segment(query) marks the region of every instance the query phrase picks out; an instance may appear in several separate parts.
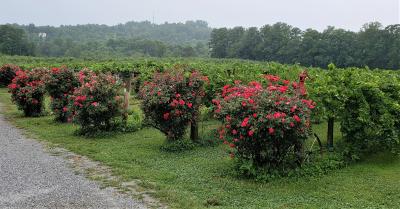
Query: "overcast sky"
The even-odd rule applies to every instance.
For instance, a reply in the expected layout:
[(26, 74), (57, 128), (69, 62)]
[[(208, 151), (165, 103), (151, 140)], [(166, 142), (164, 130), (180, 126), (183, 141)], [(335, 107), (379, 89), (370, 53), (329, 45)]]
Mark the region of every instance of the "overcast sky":
[(187, 20), (206, 20), (211, 27), (260, 26), (277, 22), (285, 22), (302, 29), (311, 28), (320, 30), (324, 29), (329, 25), (351, 30), (358, 31), (363, 24), (372, 21), (379, 21), (384, 25), (400, 23), (400, 12), (399, 0), (0, 0), (0, 24), (9, 23), (44, 25), (69, 25), (93, 23), (112, 25), (133, 20), (137, 21), (150, 20), (156, 23), (171, 22), (183, 22)]

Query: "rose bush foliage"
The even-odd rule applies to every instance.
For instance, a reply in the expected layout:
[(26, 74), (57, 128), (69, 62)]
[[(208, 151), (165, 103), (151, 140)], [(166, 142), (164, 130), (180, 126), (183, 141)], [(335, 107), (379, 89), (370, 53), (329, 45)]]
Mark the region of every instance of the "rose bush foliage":
[(49, 73), (49, 76), (46, 82), (46, 89), (49, 94), (51, 98), (51, 108), (55, 116), (55, 120), (61, 122), (67, 122), (68, 117), (70, 117), (71, 113), (68, 106), (69, 104), (69, 100), (75, 89), (79, 86), (79, 82), (73, 70), (63, 67), (61, 68), (52, 68)]
[(306, 93), (303, 82), (291, 82), (287, 80), (281, 80), (278, 76), (266, 75), (267, 85), (253, 81), (247, 85), (243, 85), (236, 81), (234, 86), (225, 85), (222, 92), (217, 98), (213, 100), (216, 117), (223, 122), (223, 126), (219, 130), (220, 138), (233, 149), (230, 157), (237, 157), (239, 164), (239, 169), (246, 175), (256, 175), (256, 172), (261, 169), (268, 172), (281, 171), (301, 165), (303, 156), (303, 145), (310, 133), (311, 129), (310, 114), (315, 105), (313, 101), (306, 99)]
[(158, 129), (167, 136), (167, 141), (171, 142), (181, 139), (185, 133), (188, 124), (192, 121), (197, 119), (196, 117), (201, 101), (205, 94), (203, 87), (208, 78), (202, 75), (197, 71), (188, 72), (181, 69), (171, 69), (163, 72), (155, 73), (150, 82), (145, 82), (140, 91), (140, 96), (143, 100), (142, 104), (142, 108), (147, 119), (151, 120), (151, 125)]
[(16, 75), (16, 72), (21, 69), (18, 66), (10, 64), (4, 64), (0, 69), (0, 86), (7, 86), (11, 83), (13, 79)]
[(18, 107), (18, 109), (23, 111), (25, 116), (37, 116), (41, 115), (44, 108), (43, 104), (45, 91), (45, 85), (44, 81), (47, 74), (47, 70), (45, 69), (38, 68), (31, 70), (18, 70), (12, 82), (8, 87), (11, 94), (12, 100)]
[(72, 111), (72, 115), (69, 120), (75, 119), (73, 120), (80, 125), (79, 133), (83, 135), (94, 135), (104, 131), (111, 131), (115, 126), (117, 117), (121, 116), (122, 107), (123, 101), (121, 95), (121, 84), (110, 74), (96, 74), (89, 70), (83, 70), (78, 73), (78, 78), (80, 83), (80, 87), (76, 88), (72, 96), (71, 95), (70, 106)]

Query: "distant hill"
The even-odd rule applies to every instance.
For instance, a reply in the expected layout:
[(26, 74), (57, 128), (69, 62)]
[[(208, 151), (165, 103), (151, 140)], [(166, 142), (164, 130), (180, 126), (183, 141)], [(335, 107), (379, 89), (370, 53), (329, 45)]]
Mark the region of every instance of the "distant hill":
[(199, 42), (206, 42), (210, 39), (210, 34), (212, 30), (205, 21), (198, 20), (196, 21), (187, 21), (184, 23), (174, 23), (154, 24), (148, 21), (138, 22), (132, 21), (122, 24), (111, 26), (95, 24), (77, 25), (62, 25), (58, 27), (50, 26), (36, 26), (32, 24), (28, 25), (16, 25), (26, 30), (29, 39), (35, 41), (41, 38), (45, 38), (46, 40), (63, 39), (69, 39), (80, 43), (93, 41), (98, 42), (104, 42), (113, 39), (140, 39), (161, 41), (167, 44), (181, 45), (186, 44), (193, 45)]
[(16, 54), (40, 56), (61, 57), (61, 56), (90, 58), (135, 57), (139, 56), (162, 57), (208, 57), (208, 43), (212, 29), (208, 25), (205, 21), (198, 20), (196, 21), (187, 21), (184, 23), (174, 23), (154, 24), (148, 21), (138, 22), (133, 21), (112, 26), (95, 24), (77, 25), (62, 25), (58, 27), (52, 26), (18, 25), (19, 24), (5, 25), (2, 30), (4, 34), (17, 40), (17, 37), (12, 36), (10, 31), (16, 31), (20, 34), (19, 39), (23, 40), (26, 46), (10, 51), (15, 44), (4, 41), (3, 45), (5, 54)]

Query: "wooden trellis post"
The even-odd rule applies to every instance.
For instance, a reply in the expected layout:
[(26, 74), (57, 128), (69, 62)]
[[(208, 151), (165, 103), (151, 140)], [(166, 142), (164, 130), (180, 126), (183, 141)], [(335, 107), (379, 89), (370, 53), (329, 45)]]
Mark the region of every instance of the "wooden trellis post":
[[(190, 124), (190, 139), (193, 141), (198, 141), (199, 139), (199, 132), (198, 123), (199, 117), (200, 105), (199, 107), (200, 101), (195, 101), (195, 104), (193, 108), (195, 108), (195, 112), (193, 116), (192, 120)], [(199, 98), (196, 99), (199, 100)]]
[(327, 140), (327, 147), (329, 151), (332, 151), (333, 149), (333, 141), (334, 123), (334, 119), (335, 118), (332, 117), (328, 118), (328, 123)]
[(131, 88), (132, 78), (134, 78), (135, 74), (134, 72), (128, 72), (128, 74), (123, 74), (124, 87), (124, 99), (123, 110), (124, 108), (123, 116), (123, 120), (126, 124), (127, 122), (128, 117), (129, 103)]

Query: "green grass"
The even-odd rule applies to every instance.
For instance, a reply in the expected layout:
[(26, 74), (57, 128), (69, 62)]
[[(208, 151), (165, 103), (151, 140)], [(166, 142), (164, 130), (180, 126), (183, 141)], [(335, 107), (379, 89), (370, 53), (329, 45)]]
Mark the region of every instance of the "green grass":
[[(39, 139), (89, 157), (111, 167), (115, 175), (119, 175), (126, 180), (140, 179), (144, 182), (142, 186), (156, 190), (156, 197), (166, 203), (173, 208), (207, 208), (206, 202), (218, 204), (215, 206), (207, 206), (212, 208), (400, 208), (400, 160), (389, 155), (378, 155), (361, 163), (317, 177), (282, 179), (267, 183), (263, 183), (235, 178), (232, 172), (233, 163), (227, 155), (225, 146), (207, 147), (198, 147), (193, 150), (182, 153), (166, 153), (159, 150), (165, 139), (164, 136), (154, 129), (146, 128), (134, 133), (124, 134), (114, 134), (107, 137), (92, 139), (78, 137), (73, 134), (77, 127), (70, 124), (58, 124), (53, 121), (51, 116), (36, 118), (24, 118), (10, 102), (9, 95), (5, 89), (0, 89), (0, 101), (7, 117), (17, 126), (22, 128)], [(325, 123), (315, 127), (315, 131), (319, 134), (321, 138), (325, 138)], [(335, 132), (337, 138), (341, 138), (339, 132)]]

